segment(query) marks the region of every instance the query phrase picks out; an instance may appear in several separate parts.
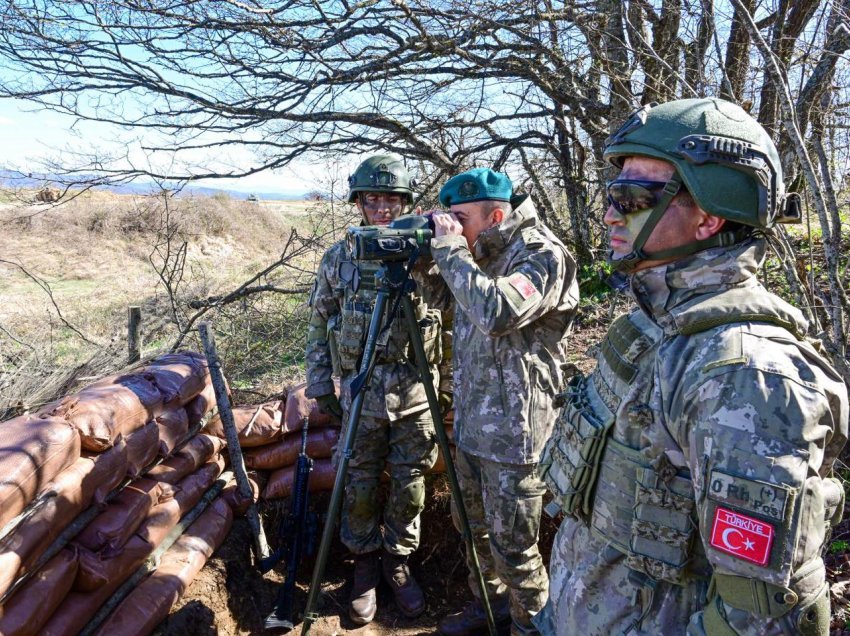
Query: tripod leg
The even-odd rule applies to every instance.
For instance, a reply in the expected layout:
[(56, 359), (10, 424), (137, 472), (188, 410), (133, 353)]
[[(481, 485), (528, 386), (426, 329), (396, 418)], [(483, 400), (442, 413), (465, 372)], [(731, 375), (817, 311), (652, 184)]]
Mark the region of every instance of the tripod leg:
[(415, 362), (425, 389), (439, 446), (445, 462), (452, 495), (460, 521), (463, 535), (477, 581), (482, 594), (482, 600), (487, 618), (489, 632), (491, 636), (496, 636), (496, 627), (474, 544), (473, 538), (450, 450), (448, 440), (443, 425), (442, 416), (429, 365), (426, 359), (422, 337), (415, 315), (415, 311), (409, 293), (402, 297), (402, 306), (415, 356)]
[(313, 571), (308, 597), (306, 603), (301, 633), (305, 635), (309, 633), (311, 625), (318, 617), (314, 610), (320, 590), (328, 554), (335, 530), (335, 523), (340, 511), (349, 461), (356, 435), (364, 399), (372, 372), (377, 340), (390, 294), (386, 291), (380, 290), (377, 295), (360, 367), (360, 389), (353, 401), (348, 416), (348, 424), (330, 501), (327, 518), (323, 530), (322, 537)]

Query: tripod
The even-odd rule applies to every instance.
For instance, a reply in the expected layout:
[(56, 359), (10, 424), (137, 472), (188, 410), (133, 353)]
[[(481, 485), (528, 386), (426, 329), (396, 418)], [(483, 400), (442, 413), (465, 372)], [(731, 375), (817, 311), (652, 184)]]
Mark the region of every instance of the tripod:
[[(351, 386), (353, 399), (348, 418), (348, 423), (325, 524), (307, 598), (301, 634), (306, 636), (318, 616), (314, 611), (326, 565), (328, 554), (335, 530), (335, 522), (340, 510), (347, 472), (365, 395), (368, 389), (376, 361), (377, 342), (389, 301), (400, 301), (414, 353), (415, 363), (425, 390), (440, 450), (445, 460), (447, 475), (467, 549), (482, 596), (490, 636), (496, 636), (495, 624), (474, 545), (473, 538), (442, 420), (439, 404), (410, 294), (416, 285), (409, 277), (409, 271), (405, 261), (383, 261), (375, 277), (378, 290), (359, 370)], [(415, 256), (408, 263), (413, 264)]]

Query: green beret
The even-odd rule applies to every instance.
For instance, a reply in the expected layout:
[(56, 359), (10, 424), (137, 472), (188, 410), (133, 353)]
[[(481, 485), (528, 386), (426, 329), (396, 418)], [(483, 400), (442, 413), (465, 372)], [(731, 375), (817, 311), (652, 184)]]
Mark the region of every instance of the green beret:
[(452, 205), (485, 200), (510, 201), (512, 193), (512, 184), (508, 176), (502, 173), (496, 172), (489, 168), (477, 168), (462, 173), (449, 179), (441, 189), (439, 195), (440, 204), (447, 208)]

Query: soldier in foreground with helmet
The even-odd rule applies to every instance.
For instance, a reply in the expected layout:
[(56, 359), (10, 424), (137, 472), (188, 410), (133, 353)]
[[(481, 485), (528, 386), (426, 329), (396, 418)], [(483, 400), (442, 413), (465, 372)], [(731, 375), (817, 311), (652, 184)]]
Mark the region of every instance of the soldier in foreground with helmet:
[[(530, 197), (512, 197), (512, 184), (506, 175), (487, 169), (474, 169), (451, 178), (440, 191), (440, 204), (451, 209), (451, 214), (434, 213), (435, 233), (430, 250), (439, 273), (423, 277), (424, 295), (433, 306), (445, 307), (455, 302), (452, 368), (454, 372), (456, 468), (488, 596), (497, 623), (517, 634), (537, 633), (529, 619), (544, 606), (547, 596), (547, 575), (537, 544), (544, 486), (536, 474), (537, 462), (556, 415), (552, 399), (561, 386), (568, 334), (578, 303), (575, 262), (565, 247), (539, 219)], [(440, 633), (452, 636), (486, 633), (486, 620), (476, 579), (470, 574), (469, 582), (476, 599), (462, 611), (445, 617), (439, 624)], [(460, 527), (453, 507), (455, 526)]]
[(545, 634), (573, 635), (646, 634), (829, 634), (830, 602), (821, 553), (832, 526), (840, 520), (845, 499), (841, 482), (833, 477), (833, 464), (847, 438), (848, 394), (840, 376), (805, 338), (807, 324), (799, 311), (765, 289), (756, 278), (766, 250), (764, 234), (792, 210), (784, 191), (778, 154), (766, 131), (737, 105), (717, 99), (688, 99), (642, 108), (607, 141), (604, 157), (622, 171), (607, 187), (608, 205), (604, 220), (609, 229), (611, 263), (630, 276), (630, 289), (640, 309), (614, 320), (602, 345), (592, 374), (572, 377), (566, 403), (543, 456), (544, 478), (566, 515), (555, 539), (550, 565), (550, 600), (535, 622)]
[[(349, 605), (349, 618), (359, 625), (371, 622), (376, 612), (376, 591), (381, 569), (401, 612), (408, 617), (418, 616), (426, 609), (423, 592), (411, 574), (406, 560), (418, 547), (420, 536), (420, 516), (425, 500), (424, 472), (433, 466), (438, 453), (424, 387), (414, 366), (408, 360), (408, 333), (404, 320), (394, 320), (386, 338), (380, 340), (371, 384), (366, 395), (349, 466), (341, 517), (340, 539), (355, 556), (354, 582)], [(308, 386), (305, 395), (316, 399), (322, 411), (346, 422), (352, 400), (350, 384), (358, 370), (376, 294), (374, 275), (380, 262), (359, 262), (354, 285), (355, 267), (344, 239), (329, 248), (322, 259), (310, 301), (311, 313), (306, 352)], [(365, 225), (386, 225), (409, 210), (413, 193), (408, 173), (398, 156), (376, 155), (364, 160), (349, 180), (349, 201), (355, 203)], [(439, 311), (430, 310), (414, 295), (414, 303), (430, 363), (439, 361), (440, 337)], [(382, 512), (378, 500), (378, 484), (386, 463), (390, 474), (389, 496)], [(335, 395), (332, 375), (341, 377), (341, 403)]]

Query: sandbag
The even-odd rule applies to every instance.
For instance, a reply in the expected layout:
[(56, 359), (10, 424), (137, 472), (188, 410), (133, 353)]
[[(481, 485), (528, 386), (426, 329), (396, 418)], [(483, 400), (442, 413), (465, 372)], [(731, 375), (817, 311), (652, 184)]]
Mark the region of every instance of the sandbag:
[(60, 419), (51, 417), (42, 418), (27, 416), (22, 416), (0, 424), (0, 528), (22, 512), (27, 505), (53, 478), (80, 458), (81, 445), (79, 436), (72, 426)]
[(49, 561), (0, 608), (0, 636), (36, 636), (55, 610), (63, 600), (71, 588), (78, 568), (77, 551), (66, 547)]
[[(71, 590), (39, 633), (43, 636), (76, 636), (98, 611), (103, 604), (126, 579), (139, 567), (153, 550), (153, 547), (138, 536), (133, 536), (125, 545), (120, 554), (104, 564), (108, 569), (102, 569), (100, 574), (106, 577), (102, 585), (90, 592), (79, 592)], [(80, 556), (87, 551), (81, 547)], [(80, 578), (79, 570), (74, 585)]]
[[(185, 408), (187, 413), (190, 427), (194, 427), (211, 411), (217, 406), (214, 387), (210, 381), (200, 394), (187, 403)], [(229, 386), (225, 377), (225, 386), (228, 397), (231, 394)]]
[(224, 540), (232, 524), (232, 515), (229, 507), (218, 498), (188, 529), (186, 533), (163, 555), (158, 569), (138, 585), (128, 597), (124, 599), (97, 632), (97, 636), (143, 636), (149, 634), (164, 620), (175, 603), (179, 600), (208, 559)]
[[(0, 594), (5, 593), (17, 577), (27, 572), (54, 540), (91, 502), (97, 489), (104, 486), (115, 486), (124, 476), (120, 455), (113, 455), (105, 458), (111, 461), (95, 461), (89, 458), (81, 458), (71, 466), (65, 469), (44, 491), (54, 494), (15, 530), (0, 541)], [(116, 464), (120, 470), (115, 470)]]
[(251, 498), (245, 498), (240, 495), (235, 478), (226, 485), (221, 494), (221, 499), (225, 501), (232, 509), (234, 516), (244, 516), (249, 508), (250, 504), (258, 501), (260, 489), (254, 477), (249, 475), (248, 481), (251, 489)]
[(224, 467), (223, 457), (216, 461), (208, 462), (200, 470), (181, 481), (174, 490), (174, 496), (153, 506), (149, 511), (135, 533), (118, 552), (105, 549), (96, 552), (80, 547), (79, 569), (73, 589), (78, 592), (89, 592), (111, 580), (124, 566), (126, 559), (121, 555), (136, 538), (141, 539), (153, 549), (157, 548), (172, 529), (179, 521), (200, 499)]
[(198, 470), (184, 478), (178, 483), (174, 496), (179, 508), (181, 517), (190, 511), (200, 500), (224, 469), (225, 465), (225, 458), (220, 456), (202, 465)]
[[(290, 466), (274, 471), (270, 476), (262, 495), (264, 499), (284, 498), (290, 496), (294, 484), (295, 466)], [(335, 478), (336, 472), (330, 459), (320, 459), (315, 462), (309, 478), (308, 487), (309, 492), (332, 490)]]
[(73, 541), (94, 553), (103, 550), (106, 555), (115, 555), (139, 527), (154, 506), (159, 503), (163, 485), (153, 480), (140, 478), (126, 487), (107, 505), (106, 509), (87, 526)]
[(134, 479), (140, 476), (143, 471), (157, 456), (159, 449), (159, 429), (156, 423), (152, 421), (126, 436), (127, 456), (128, 461), (127, 474)]
[(159, 431), (159, 455), (166, 457), (172, 453), (176, 446), (180, 444), (188, 436), (189, 430), (189, 420), (186, 409), (180, 408), (178, 409), (170, 409), (165, 411), (156, 417), (155, 421)]
[(145, 366), (143, 370), (146, 376), (150, 378), (162, 394), (165, 405), (169, 407), (184, 407), (188, 402), (201, 393), (210, 381), (208, 366), (205, 357), (201, 354), (189, 351), (176, 352), (160, 356)]
[[(303, 418), (308, 417), (309, 426), (315, 428), (326, 426), (338, 425), (334, 419), (320, 412), (315, 399), (307, 398), (305, 394), (307, 384), (303, 383), (291, 387), (288, 391), (284, 410), (283, 429), (284, 433), (299, 431), (303, 428)], [(335, 378), (335, 392), (339, 396), (339, 382)]]
[(180, 506), (175, 496), (175, 498), (163, 502), (152, 508), (148, 515), (135, 534), (141, 538), (150, 543), (156, 548), (179, 521), (182, 515)]
[[(282, 422), (283, 415), (280, 408), (283, 403), (278, 401), (263, 404), (250, 406), (240, 406), (232, 409), (240, 446), (244, 448), (266, 445), (280, 439), (283, 435)], [(223, 424), (219, 414), (212, 417), (204, 430), (208, 433), (222, 439), (226, 439)]]
[(147, 476), (161, 482), (175, 484), (187, 475), (195, 471), (200, 466), (212, 457), (221, 453), (224, 443), (221, 439), (210, 435), (198, 434), (189, 441), (181, 450), (147, 473)]
[[(91, 592), (123, 581), (155, 550), (156, 546), (142, 536), (140, 528), (121, 548), (117, 553), (104, 554), (103, 552), (93, 552), (78, 545), (79, 555), (79, 567), (73, 586), (73, 592)], [(160, 533), (157, 524), (169, 523), (172, 517), (164, 514), (162, 510), (157, 510), (158, 506), (153, 509), (145, 523), (151, 521), (154, 529), (153, 534), (158, 537)], [(173, 520), (172, 527), (177, 523), (179, 517)], [(151, 517), (156, 509), (157, 517)], [(167, 530), (160, 539), (167, 535)]]
[(50, 411), (50, 415), (61, 417), (71, 423), (79, 432), (83, 448), (92, 451), (103, 451), (111, 447), (119, 435), (126, 435), (143, 426), (157, 415), (162, 407), (162, 396), (156, 386), (143, 374), (130, 374), (105, 378), (85, 388), (75, 395), (60, 400)]
[[(282, 441), (247, 450), (243, 454), (246, 467), (261, 470), (274, 470), (294, 464), (301, 450), (301, 432), (287, 434)], [(307, 453), (314, 459), (326, 458), (331, 457), (339, 436), (339, 429), (333, 428), (321, 428), (314, 430), (309, 430), (307, 434)]]
[[(93, 495), (93, 501), (100, 505), (105, 504), (107, 495), (122, 482), (128, 471), (128, 455), (126, 441), (120, 436), (109, 450), (98, 453), (93, 453), (89, 451), (82, 451), (82, 456), (89, 459), (95, 464), (94, 473), (103, 478), (98, 482), (94, 484), (94, 478), (90, 478), (94, 486)], [(85, 480), (87, 485), (89, 480)]]

